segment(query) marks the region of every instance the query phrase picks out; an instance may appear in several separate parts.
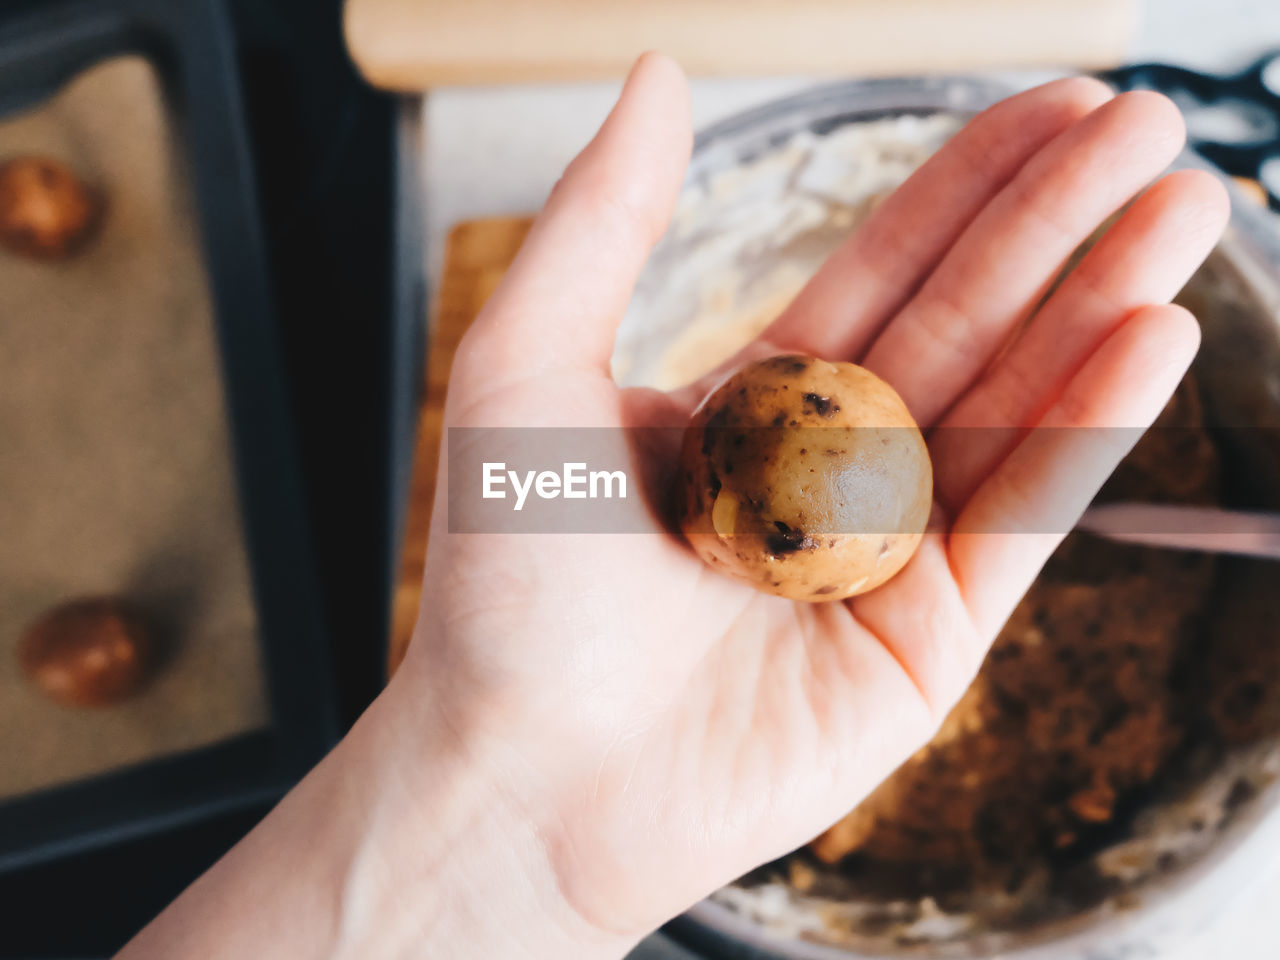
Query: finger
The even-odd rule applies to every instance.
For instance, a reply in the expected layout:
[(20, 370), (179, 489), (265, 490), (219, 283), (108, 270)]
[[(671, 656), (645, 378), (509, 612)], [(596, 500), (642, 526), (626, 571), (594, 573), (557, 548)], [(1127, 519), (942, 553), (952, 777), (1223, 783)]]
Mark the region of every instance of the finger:
[(774, 353), (799, 352), (831, 359), (853, 359), (860, 356), (873, 336), (903, 305), (973, 218), (1041, 147), (1112, 96), (1109, 88), (1095, 79), (1079, 77), (1052, 82), (1001, 101), (973, 119), (875, 210), (868, 220), (837, 250), (763, 337), (775, 346)]
[(971, 682), (982, 661), (989, 639), (980, 637), (972, 626), (970, 616), (950, 570), (945, 535), (930, 531), (907, 566), (883, 587), (848, 601), (856, 619), (873, 632), (913, 682), (938, 724)]
[(572, 162), (550, 196), (517, 257), (478, 322), (477, 337), (500, 346), (505, 357), (523, 369), (586, 366), (607, 370), (617, 324), (624, 312), (640, 268), (669, 221), (692, 150), (688, 87), (680, 68), (668, 58), (650, 52), (637, 61), (614, 108), (591, 143)]
[(1034, 424), (1080, 366), (1109, 334), (1141, 307), (1170, 301), (1210, 252), (1223, 231), (1230, 212), (1228, 196), (1217, 178), (1202, 171), (1181, 171), (1165, 177), (1142, 195), (1081, 261), (997, 364), (948, 413), (930, 436), (930, 451), (938, 467), (934, 495), (949, 509), (956, 512), (982, 481), (1019, 441), (1018, 428)]
[(1164, 96), (1144, 91), (1124, 94), (1104, 105), (1055, 139), (1023, 167), (1013, 181), (978, 215), (916, 295), (873, 344), (864, 365), (896, 387), (921, 427), (930, 426), (971, 384), (1042, 297), (1067, 258), (1097, 226), (1167, 166), (1184, 143), (1184, 128), (1178, 109)]
[(1091, 78), (1078, 77), (1055, 81), (1003, 100), (975, 117), (882, 203), (868, 219), (828, 260), (777, 320), (757, 339), (716, 369), (672, 394), (677, 403), (691, 410), (721, 380), (747, 362), (793, 351), (833, 359), (856, 359), (893, 314), (911, 297), (943, 254), (978, 213), (1040, 148), (1113, 95), (1105, 85)]
[(1199, 327), (1190, 313), (1180, 306), (1166, 304), (1142, 309), (1104, 341), (1073, 378), (1039, 423), (979, 488), (954, 523), (948, 545), (952, 571), (975, 623), (986, 638), (994, 636), (1067, 531), (1073, 527), (1100, 487), (1167, 402), (1193, 358), (1199, 342)]

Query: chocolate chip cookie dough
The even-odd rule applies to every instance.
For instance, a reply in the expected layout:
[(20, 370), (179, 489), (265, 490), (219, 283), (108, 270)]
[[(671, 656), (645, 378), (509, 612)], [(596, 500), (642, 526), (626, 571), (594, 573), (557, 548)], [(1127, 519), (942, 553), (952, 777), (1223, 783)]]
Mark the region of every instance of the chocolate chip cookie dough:
[(898, 572), (914, 553), (928, 520), (932, 501), (932, 468), (923, 437), (902, 400), (889, 385), (862, 367), (789, 354), (750, 364), (724, 382), (695, 413), (684, 435), (679, 480), (681, 526), (694, 549), (712, 566), (763, 591), (795, 599), (818, 602), (842, 599), (874, 589)]

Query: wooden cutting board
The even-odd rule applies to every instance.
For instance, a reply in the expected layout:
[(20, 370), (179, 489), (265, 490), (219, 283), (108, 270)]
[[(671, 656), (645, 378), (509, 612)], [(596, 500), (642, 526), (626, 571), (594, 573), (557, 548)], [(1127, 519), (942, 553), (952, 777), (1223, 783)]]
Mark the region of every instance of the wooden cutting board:
[(419, 413), (415, 455), (396, 591), (393, 600), (392, 631), (389, 647), (389, 672), (397, 668), (412, 635), (419, 607), (443, 426), (444, 405), (453, 358), (461, 338), (489, 298), (515, 256), (532, 223), (532, 217), (502, 217), (461, 222), (452, 229), (447, 242), (443, 274), (434, 305), (429, 337), (425, 387)]

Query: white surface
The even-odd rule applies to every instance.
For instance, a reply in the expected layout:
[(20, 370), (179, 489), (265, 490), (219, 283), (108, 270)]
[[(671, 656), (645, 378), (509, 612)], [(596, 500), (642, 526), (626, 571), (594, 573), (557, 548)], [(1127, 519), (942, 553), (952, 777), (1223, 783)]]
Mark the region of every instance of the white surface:
[[(426, 234), (429, 278), (436, 280), (448, 228), (460, 220), (489, 215), (522, 214), (537, 210), (569, 161), (589, 140), (612, 105), (622, 82), (553, 86), (452, 89), (432, 92), (425, 105)], [(700, 80), (691, 85), (694, 129), (699, 129), (720, 118), (812, 84), (808, 78)]]
[[(443, 242), (450, 224), (477, 216), (526, 213), (538, 208), (568, 161), (586, 143), (610, 107), (621, 82), (609, 84), (453, 89), (433, 92), (426, 102), (424, 128), (429, 278), (437, 279)], [(1161, 60), (1221, 71), (1237, 70), (1269, 48), (1280, 47), (1280, 0), (1142, 0), (1140, 25), (1132, 50), (1134, 60)], [(810, 85), (814, 77), (696, 80), (692, 85), (694, 125), (698, 129), (729, 114)]]
[(1280, 47), (1280, 4), (1275, 0), (1140, 0), (1141, 19), (1131, 54), (1134, 61), (1164, 61), (1206, 70), (1229, 72), (1244, 66), (1269, 50)]
[[(586, 143), (610, 107), (621, 83), (562, 86), (437, 90), (426, 101), (423, 127), (428, 273), (433, 289), (448, 228), (459, 220), (489, 215), (526, 213), (538, 209), (569, 159)], [(1142, 22), (1132, 50), (1133, 60), (1161, 60), (1221, 71), (1238, 69), (1269, 48), (1280, 47), (1280, 0), (1144, 0)], [(1280, 916), (1274, 906), (1280, 899), (1280, 851), (1269, 875), (1256, 878), (1212, 930), (1174, 955), (1146, 960), (1200, 960), (1215, 955), (1240, 960), (1276, 960), (1280, 955)], [(697, 129), (727, 115), (807, 86), (813, 78), (695, 80), (692, 86), (694, 124)]]

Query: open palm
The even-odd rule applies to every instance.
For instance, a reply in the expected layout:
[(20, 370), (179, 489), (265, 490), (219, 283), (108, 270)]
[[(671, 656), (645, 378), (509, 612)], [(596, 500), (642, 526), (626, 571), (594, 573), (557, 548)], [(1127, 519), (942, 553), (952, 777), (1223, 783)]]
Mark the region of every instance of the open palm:
[[(1145, 191), (1044, 303), (1044, 296), (1066, 259), (1093, 229), (1166, 168), (1182, 144), (1183, 127), (1173, 104), (1151, 93), (1112, 97), (1097, 81), (1070, 78), (1012, 97), (975, 119), (876, 211), (742, 358), (789, 352), (862, 363), (897, 388), (930, 441), (938, 519), (907, 568), (887, 585), (844, 603), (806, 604), (763, 595), (708, 568), (654, 515), (651, 534), (448, 534), (447, 468), (442, 465), (419, 629), (396, 683), (409, 684), (495, 771), (521, 813), (535, 823), (565, 899), (591, 926), (612, 935), (638, 936), (737, 874), (804, 842), (843, 815), (929, 737), (972, 678), (993, 638), (1063, 534), (1125, 452), (1137, 432), (1089, 429), (1148, 426), (1174, 389), (1199, 344), (1197, 323), (1169, 300), (1212, 247), (1226, 221), (1226, 196), (1214, 177), (1193, 172), (1172, 173)], [(675, 65), (651, 55), (640, 61), (608, 122), (559, 183), (513, 267), (458, 351), (446, 411), (447, 426), (619, 426), (683, 423), (711, 381), (673, 394), (618, 389), (607, 370), (615, 332), (641, 266), (670, 216), (691, 147), (686, 90)], [(642, 472), (661, 473), (664, 453), (655, 450)]]

